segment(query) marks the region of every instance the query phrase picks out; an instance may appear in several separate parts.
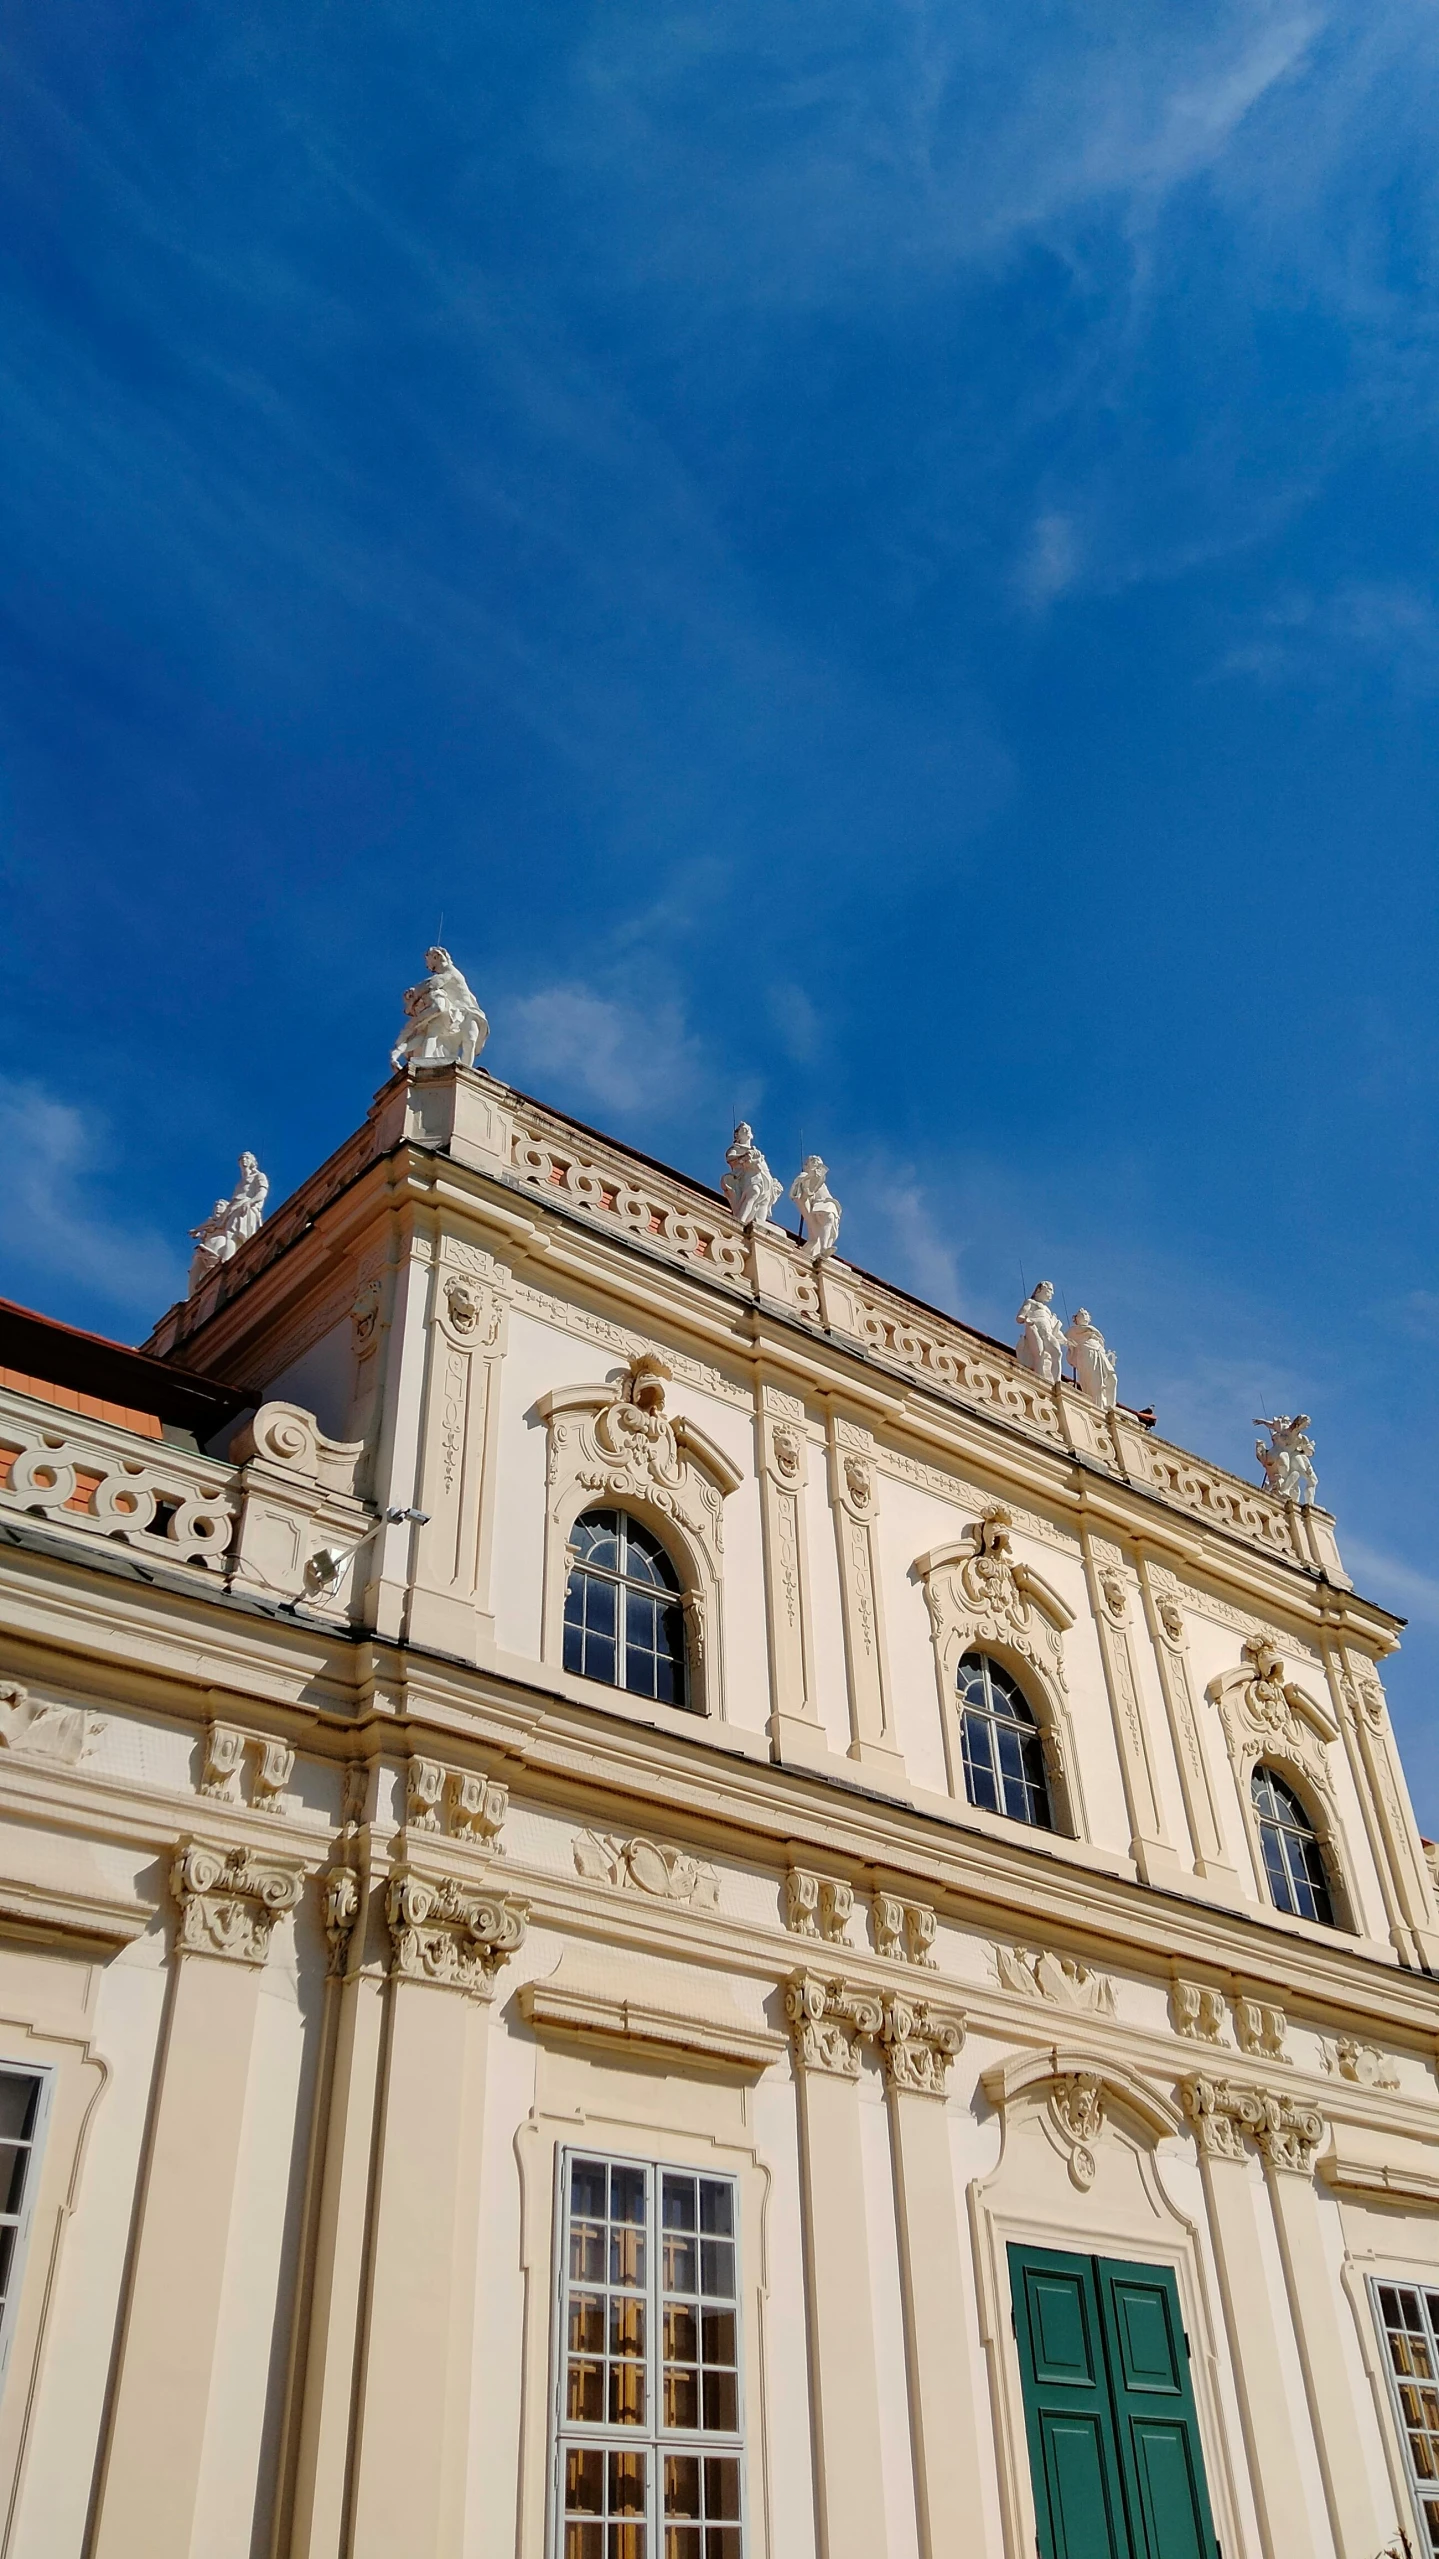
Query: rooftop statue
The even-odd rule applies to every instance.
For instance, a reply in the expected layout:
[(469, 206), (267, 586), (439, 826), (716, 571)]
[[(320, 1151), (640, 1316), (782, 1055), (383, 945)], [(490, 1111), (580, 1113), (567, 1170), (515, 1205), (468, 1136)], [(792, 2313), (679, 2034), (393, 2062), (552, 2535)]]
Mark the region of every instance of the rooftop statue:
[(403, 999), (406, 1023), (390, 1057), (394, 1069), (457, 1065), (470, 1069), (488, 1038), (489, 1024), (466, 980), (443, 946), (434, 946), (425, 953), (426, 979), (407, 990)]
[(1021, 1329), (1016, 1355), (1019, 1365), (1052, 1385), (1060, 1382), (1068, 1343), (1065, 1333), (1052, 1307), (1053, 1283), (1042, 1279), (1019, 1308), (1016, 1320)]
[(1317, 1474), (1313, 1463), (1314, 1443), (1309, 1434), (1310, 1416), (1302, 1414), (1295, 1416), (1255, 1417), (1257, 1426), (1269, 1431), (1270, 1443), (1256, 1442), (1256, 1455), (1263, 1471), (1265, 1489), (1280, 1499), (1303, 1504), (1317, 1499)]
[(750, 1124), (742, 1122), (735, 1128), (733, 1141), (726, 1153), (727, 1168), (720, 1185), (733, 1213), (744, 1228), (764, 1224), (770, 1221), (772, 1209), (782, 1193), (783, 1185), (771, 1172), (765, 1157), (755, 1141)]
[(1094, 1325), (1086, 1308), (1079, 1307), (1065, 1337), (1073, 1373), (1082, 1392), (1107, 1412), (1113, 1410), (1117, 1401), (1117, 1363), (1100, 1330)]
[(252, 1153), (244, 1152), (239, 1159), (239, 1180), (231, 1198), (217, 1200), (210, 1215), (190, 1233), (196, 1247), (189, 1274), (188, 1291), (192, 1296), (216, 1268), (233, 1257), (241, 1244), (257, 1233), (262, 1223), (269, 1182)]
[(801, 1170), (790, 1187), (789, 1197), (800, 1209), (809, 1261), (816, 1263), (834, 1252), (843, 1209), (828, 1188), (826, 1165), (818, 1154), (806, 1156)]

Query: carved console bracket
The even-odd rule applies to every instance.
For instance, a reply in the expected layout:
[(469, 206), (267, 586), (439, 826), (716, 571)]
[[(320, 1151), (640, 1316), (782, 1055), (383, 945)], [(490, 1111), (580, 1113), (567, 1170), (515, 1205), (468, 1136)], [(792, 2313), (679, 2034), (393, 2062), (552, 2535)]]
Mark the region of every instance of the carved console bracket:
[(406, 1771), (405, 1825), (408, 1830), (436, 1834), (447, 1831), (451, 1836), (473, 1842), (500, 1855), (504, 1854), (500, 1833), (508, 1812), (509, 1792), (507, 1785), (478, 1771), (455, 1768), (426, 1757), (411, 1756)]
[(205, 1764), (200, 1791), (207, 1798), (236, 1804), (244, 1800), (243, 1776), (247, 1758), (253, 1762), (250, 1799), (255, 1808), (282, 1812), (294, 1765), (295, 1750), (284, 1741), (218, 1720), (210, 1725), (206, 1738)]
[(876, 1890), (873, 1900), (873, 1925), (875, 1949), (881, 1956), (927, 1969), (935, 1968), (936, 1958), (932, 1950), (936, 1931), (936, 1914), (932, 1905), (903, 1898), (886, 1890)]
[(853, 1909), (853, 1889), (847, 1882), (793, 1866), (785, 1878), (783, 1915), (786, 1927), (794, 1934), (842, 1946), (849, 1946), (848, 1925)]

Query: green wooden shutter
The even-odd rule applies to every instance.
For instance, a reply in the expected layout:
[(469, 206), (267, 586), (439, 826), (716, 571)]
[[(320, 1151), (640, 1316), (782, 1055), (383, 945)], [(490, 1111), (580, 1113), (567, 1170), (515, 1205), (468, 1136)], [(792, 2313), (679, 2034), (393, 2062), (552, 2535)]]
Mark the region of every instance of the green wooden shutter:
[(1205, 2479), (1176, 2279), (1172, 2270), (1098, 2259), (1096, 2265), (1120, 2455), (1136, 2559), (1213, 2559), (1216, 2543)]
[(1009, 2261), (1041, 2559), (1213, 2559), (1215, 2548), (1175, 2279), (1172, 2271), (1011, 2244)]
[(1009, 2255), (1041, 2559), (1130, 2559), (1113, 2412), (1108, 2382), (1099, 2294), (1093, 2259), (1011, 2245)]

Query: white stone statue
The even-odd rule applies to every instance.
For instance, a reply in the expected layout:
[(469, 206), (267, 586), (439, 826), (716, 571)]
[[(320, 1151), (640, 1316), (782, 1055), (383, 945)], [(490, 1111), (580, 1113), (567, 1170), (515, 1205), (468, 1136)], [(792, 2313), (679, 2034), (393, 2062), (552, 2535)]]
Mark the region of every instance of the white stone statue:
[(1065, 1337), (1073, 1373), (1082, 1392), (1107, 1412), (1113, 1410), (1117, 1401), (1117, 1363), (1101, 1332), (1093, 1323), (1087, 1309), (1079, 1307)]
[(471, 1068), (488, 1037), (489, 1024), (466, 980), (442, 946), (434, 946), (425, 953), (427, 978), (404, 993), (405, 1026), (392, 1052), (391, 1063), (395, 1069), (455, 1065)]
[(819, 1155), (810, 1154), (790, 1187), (789, 1197), (800, 1209), (809, 1261), (816, 1263), (834, 1252), (843, 1209), (828, 1188), (826, 1166)]
[(239, 1180), (230, 1198), (217, 1200), (210, 1215), (190, 1233), (196, 1247), (189, 1274), (189, 1293), (193, 1295), (217, 1267), (233, 1257), (239, 1246), (260, 1230), (270, 1183), (251, 1152), (244, 1152), (239, 1159)]
[(1053, 1283), (1042, 1279), (1019, 1308), (1016, 1320), (1021, 1329), (1016, 1355), (1020, 1365), (1048, 1383), (1060, 1383), (1067, 1346), (1066, 1335), (1052, 1307)]
[(1313, 1463), (1314, 1443), (1309, 1434), (1310, 1416), (1302, 1414), (1295, 1416), (1255, 1417), (1257, 1426), (1270, 1432), (1270, 1443), (1256, 1442), (1256, 1455), (1262, 1468), (1265, 1489), (1280, 1499), (1303, 1504), (1317, 1499), (1317, 1473)]
[(745, 1227), (767, 1224), (784, 1185), (772, 1174), (764, 1155), (755, 1142), (750, 1124), (742, 1122), (735, 1128), (733, 1141), (726, 1153), (726, 1170), (720, 1186), (737, 1220)]

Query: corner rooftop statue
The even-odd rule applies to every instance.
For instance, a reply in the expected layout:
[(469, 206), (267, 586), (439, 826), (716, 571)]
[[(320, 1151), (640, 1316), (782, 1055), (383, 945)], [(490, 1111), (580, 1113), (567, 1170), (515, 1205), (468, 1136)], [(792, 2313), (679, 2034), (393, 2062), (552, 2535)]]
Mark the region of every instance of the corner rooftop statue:
[(1016, 1351), (843, 1261), (839, 1204), (818, 1154), (784, 1185), (742, 1122), (711, 1190), (512, 1090), (478, 1064), (488, 1025), (462, 973), (436, 945), (365, 1121), (277, 1208), (255, 1159), (200, 1233), (193, 1287), (139, 1352), (0, 1306), (0, 2559), (1028, 2559), (1359, 2559), (1438, 2551), (1439, 1911), (1381, 1683), (1400, 1623), (1352, 1587), (1316, 1487), (1308, 1417), (1269, 1420), (1259, 1485), (1164, 1442), (1118, 1395), (1118, 1361), (1086, 1306), (1063, 1325), (1047, 1278), (1024, 1296)]

